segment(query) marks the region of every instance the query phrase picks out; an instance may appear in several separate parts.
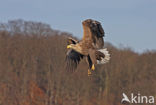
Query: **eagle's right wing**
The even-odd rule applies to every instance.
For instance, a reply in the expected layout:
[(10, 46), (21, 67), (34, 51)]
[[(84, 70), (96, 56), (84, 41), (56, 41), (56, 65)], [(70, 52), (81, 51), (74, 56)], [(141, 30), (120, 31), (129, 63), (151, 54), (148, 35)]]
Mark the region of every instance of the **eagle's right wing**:
[(69, 49), (66, 55), (66, 58), (67, 66), (66, 66), (68, 71), (72, 71), (75, 70), (80, 61), (83, 57), (85, 55), (83, 55), (72, 49)]

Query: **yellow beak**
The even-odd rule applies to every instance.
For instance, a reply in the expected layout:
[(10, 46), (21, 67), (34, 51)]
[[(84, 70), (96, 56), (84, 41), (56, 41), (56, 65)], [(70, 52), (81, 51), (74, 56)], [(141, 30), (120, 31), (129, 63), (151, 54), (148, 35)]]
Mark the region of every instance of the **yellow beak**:
[(67, 45), (67, 49), (71, 48), (71, 46), (69, 45)]
[(96, 70), (95, 69), (94, 63), (91, 68), (92, 70)]

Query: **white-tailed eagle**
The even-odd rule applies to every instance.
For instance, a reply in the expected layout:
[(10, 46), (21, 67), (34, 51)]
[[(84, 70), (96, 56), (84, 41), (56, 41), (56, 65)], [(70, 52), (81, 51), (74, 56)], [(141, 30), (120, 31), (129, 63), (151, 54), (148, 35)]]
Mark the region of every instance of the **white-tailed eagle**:
[(68, 51), (66, 55), (67, 67), (68, 70), (75, 70), (77, 66), (82, 58), (86, 57), (87, 62), (89, 66), (88, 73), (89, 76), (91, 74), (91, 70), (94, 70), (95, 68), (95, 64), (102, 64), (107, 63), (110, 59), (110, 55), (107, 50), (107, 49), (104, 48), (104, 43), (103, 38), (105, 34), (105, 33), (102, 27), (100, 22), (90, 19), (88, 19), (82, 22), (83, 28), (83, 36), (82, 40), (78, 41), (70, 37), (69, 39), (68, 37), (68, 43), (67, 47)]

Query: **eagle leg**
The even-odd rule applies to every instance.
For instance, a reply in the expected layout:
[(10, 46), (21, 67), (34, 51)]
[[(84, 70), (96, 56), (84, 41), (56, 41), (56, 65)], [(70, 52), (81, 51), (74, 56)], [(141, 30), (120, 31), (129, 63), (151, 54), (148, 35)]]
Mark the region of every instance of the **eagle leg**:
[(88, 70), (88, 76), (90, 76), (92, 74), (89, 68)]
[(95, 67), (93, 63), (91, 69), (91, 70), (95, 70)]

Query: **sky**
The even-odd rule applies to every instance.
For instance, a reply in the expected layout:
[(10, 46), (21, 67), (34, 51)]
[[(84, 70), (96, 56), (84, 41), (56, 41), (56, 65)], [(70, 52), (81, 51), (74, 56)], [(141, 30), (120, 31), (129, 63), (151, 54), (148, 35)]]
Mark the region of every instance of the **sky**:
[(81, 39), (83, 35), (82, 24), (81, 22), (86, 19), (94, 19), (101, 22), (102, 25), (106, 34), (104, 40), (113, 44), (118, 47), (128, 47), (132, 48), (135, 52), (142, 52), (148, 50), (156, 50), (156, 0), (1, 0), (0, 7), (0, 22), (7, 22), (8, 20), (21, 19), (28, 21), (32, 21), (41, 22), (45, 23), (50, 24), (52, 29), (56, 29), (62, 31), (68, 32)]

